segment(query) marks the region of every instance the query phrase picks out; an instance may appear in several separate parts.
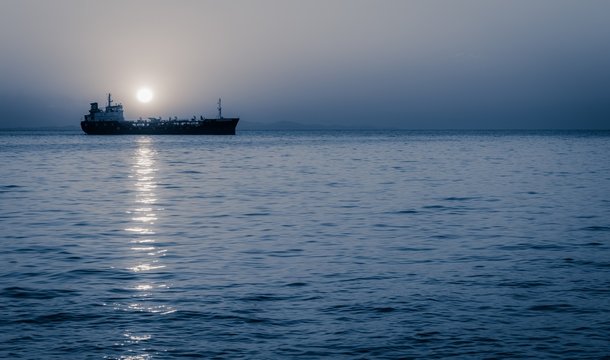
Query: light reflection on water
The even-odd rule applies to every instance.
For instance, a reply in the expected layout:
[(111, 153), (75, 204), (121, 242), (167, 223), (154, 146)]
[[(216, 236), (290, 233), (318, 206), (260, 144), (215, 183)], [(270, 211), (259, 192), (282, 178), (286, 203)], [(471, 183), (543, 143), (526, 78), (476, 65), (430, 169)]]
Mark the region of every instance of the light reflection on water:
[[(162, 249), (157, 245), (156, 228), (156, 223), (163, 209), (157, 206), (156, 181), (155, 174), (158, 170), (156, 166), (156, 153), (152, 139), (148, 137), (137, 138), (137, 147), (134, 154), (130, 178), (135, 189), (135, 196), (132, 207), (125, 212), (131, 216), (131, 224), (124, 229), (131, 244), (129, 248), (131, 255), (126, 269), (137, 275), (136, 283), (126, 286), (127, 290), (132, 291), (131, 299), (122, 304), (114, 304), (114, 310), (162, 315), (171, 313), (175, 311), (173, 307), (158, 303), (158, 292), (169, 288), (167, 284), (156, 280), (156, 276), (159, 271), (167, 271), (166, 265), (162, 263), (161, 258), (166, 255), (168, 249)], [(153, 338), (153, 334), (146, 332), (137, 332), (127, 329), (123, 335), (130, 340), (121, 342), (128, 354), (120, 357), (126, 359), (148, 359), (153, 356), (142, 343)]]

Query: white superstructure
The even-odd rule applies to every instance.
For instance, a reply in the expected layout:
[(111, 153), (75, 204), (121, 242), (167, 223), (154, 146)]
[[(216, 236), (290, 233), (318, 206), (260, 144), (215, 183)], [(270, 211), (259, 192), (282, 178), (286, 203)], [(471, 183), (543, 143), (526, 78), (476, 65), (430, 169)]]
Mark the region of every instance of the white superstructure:
[(90, 103), (91, 107), (88, 115), (85, 115), (85, 121), (124, 121), (123, 108), (122, 104), (112, 105), (112, 100), (110, 92), (108, 95), (108, 104), (104, 111), (98, 108), (98, 102)]

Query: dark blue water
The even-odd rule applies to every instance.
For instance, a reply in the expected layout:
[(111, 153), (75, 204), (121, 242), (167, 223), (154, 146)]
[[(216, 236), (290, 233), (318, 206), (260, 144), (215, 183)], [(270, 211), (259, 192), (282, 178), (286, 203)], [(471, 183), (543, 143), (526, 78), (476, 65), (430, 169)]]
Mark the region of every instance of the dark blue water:
[(183, 136), (86, 136), (76, 132), (6, 132), (0, 134), (0, 358), (57, 359), (290, 358), (602, 358), (610, 354), (610, 132), (241, 132), (236, 137)]

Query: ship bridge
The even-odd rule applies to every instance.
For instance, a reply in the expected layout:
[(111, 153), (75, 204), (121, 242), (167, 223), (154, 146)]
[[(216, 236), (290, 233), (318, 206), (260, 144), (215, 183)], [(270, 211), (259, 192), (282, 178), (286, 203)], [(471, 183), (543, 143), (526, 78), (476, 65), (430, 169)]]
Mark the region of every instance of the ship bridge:
[(85, 115), (85, 121), (124, 121), (123, 108), (122, 104), (112, 105), (113, 101), (109, 92), (108, 97), (108, 104), (105, 108), (105, 111), (99, 109), (97, 102), (92, 103), (88, 115)]

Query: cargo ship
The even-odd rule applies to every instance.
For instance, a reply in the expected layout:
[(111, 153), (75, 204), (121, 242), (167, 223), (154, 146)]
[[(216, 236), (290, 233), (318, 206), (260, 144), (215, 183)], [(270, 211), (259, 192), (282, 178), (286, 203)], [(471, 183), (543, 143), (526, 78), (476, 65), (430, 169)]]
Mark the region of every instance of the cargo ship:
[(166, 118), (167, 119), (150, 117), (146, 119), (130, 120), (125, 120), (123, 114), (123, 108), (122, 104), (114, 104), (110, 92), (108, 95), (108, 104), (104, 110), (100, 109), (97, 102), (90, 103), (90, 107), (89, 114), (84, 115), (84, 119), (81, 123), (81, 128), (86, 134), (95, 135), (130, 135), (134, 134), (159, 135), (235, 135), (235, 130), (240, 118), (224, 118), (222, 114), (221, 99), (218, 100), (218, 116), (215, 118), (194, 117), (190, 119)]

